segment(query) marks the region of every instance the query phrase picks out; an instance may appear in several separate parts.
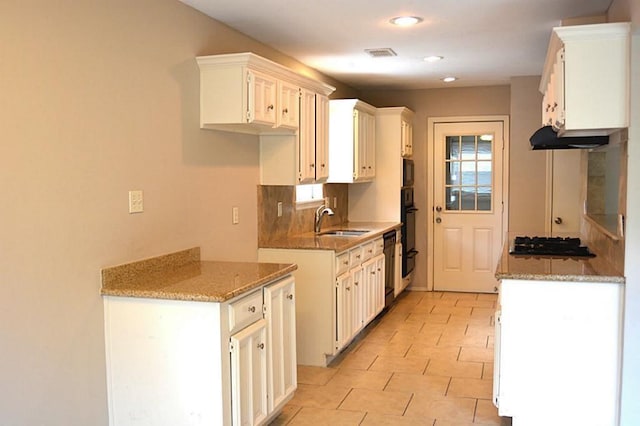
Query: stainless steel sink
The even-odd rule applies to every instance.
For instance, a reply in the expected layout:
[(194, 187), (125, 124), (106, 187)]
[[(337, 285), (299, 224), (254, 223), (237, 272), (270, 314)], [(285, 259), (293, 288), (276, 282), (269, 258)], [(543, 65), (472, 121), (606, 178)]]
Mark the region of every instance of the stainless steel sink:
[(329, 230), (319, 233), (320, 236), (341, 236), (345, 237), (350, 236), (360, 236), (369, 232), (371, 232), (368, 230)]

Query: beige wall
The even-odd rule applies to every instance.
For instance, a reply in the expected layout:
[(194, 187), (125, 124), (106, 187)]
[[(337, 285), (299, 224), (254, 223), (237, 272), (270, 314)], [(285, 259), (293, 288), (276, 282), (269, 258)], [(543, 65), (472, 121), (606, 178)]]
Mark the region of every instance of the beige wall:
[[(258, 141), (256, 137), (202, 130), (198, 128), (199, 76), (194, 56), (227, 52), (253, 51), (300, 70), (303, 66), (174, 0), (46, 1), (3, 0), (0, 10), (0, 39), (3, 45), (0, 72), (0, 128), (2, 140), (0, 166), (0, 423), (4, 425), (107, 425), (107, 408), (100, 271), (103, 267), (201, 245), (204, 259), (256, 260), (257, 228)], [(132, 189), (143, 189), (145, 213), (128, 215), (127, 193)], [(231, 206), (240, 208), (240, 225), (231, 225)], [(340, 92), (352, 97), (355, 93), (342, 85)]]
[(511, 100), (510, 111), (511, 117), (510, 174), (509, 191), (510, 195), (509, 218), (509, 231), (527, 235), (543, 235), (545, 231), (545, 221), (546, 151), (532, 151), (529, 138), (541, 125), (541, 115), (542, 95), (538, 89), (540, 76), (530, 76), (528, 77), (515, 77), (511, 79)]
[(414, 159), (416, 167), (416, 177), (414, 189), (415, 202), (418, 208), (416, 222), (416, 248), (419, 252), (413, 284), (413, 289), (426, 289), (428, 253), (426, 236), (427, 222), (427, 202), (427, 186), (432, 183), (427, 181), (427, 172), (428, 163), (426, 146), (427, 142), (427, 117), (434, 117), (484, 115), (508, 115), (510, 111), (510, 91), (509, 86), (494, 86), (489, 87), (437, 89), (404, 91), (369, 91), (363, 92), (363, 99), (376, 107), (406, 106), (415, 112), (413, 123), (414, 127)]

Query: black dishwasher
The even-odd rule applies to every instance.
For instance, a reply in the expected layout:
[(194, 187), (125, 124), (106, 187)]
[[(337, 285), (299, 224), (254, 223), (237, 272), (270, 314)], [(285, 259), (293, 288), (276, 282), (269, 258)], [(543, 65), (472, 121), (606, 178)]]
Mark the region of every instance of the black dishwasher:
[(394, 230), (388, 232), (383, 235), (384, 243), (384, 248), (383, 250), (385, 258), (385, 309), (393, 303), (395, 295), (394, 296), (395, 286), (395, 255), (396, 235), (396, 231)]

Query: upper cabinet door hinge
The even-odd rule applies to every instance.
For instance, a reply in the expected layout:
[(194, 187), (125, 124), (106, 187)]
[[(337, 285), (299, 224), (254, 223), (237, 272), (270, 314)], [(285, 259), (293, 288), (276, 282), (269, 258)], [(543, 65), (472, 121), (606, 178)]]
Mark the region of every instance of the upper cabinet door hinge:
[(263, 304), (262, 309), (264, 315), (266, 315), (268, 311), (267, 306), (266, 304)]

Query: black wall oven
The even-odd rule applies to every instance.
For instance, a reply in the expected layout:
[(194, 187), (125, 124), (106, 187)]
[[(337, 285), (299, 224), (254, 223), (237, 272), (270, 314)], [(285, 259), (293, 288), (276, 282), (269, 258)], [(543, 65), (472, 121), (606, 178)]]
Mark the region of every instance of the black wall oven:
[(415, 234), (416, 212), (419, 210), (414, 206), (413, 193), (413, 187), (405, 187), (400, 191), (402, 192), (401, 217), (402, 226), (401, 230), (402, 234), (401, 240), (402, 246), (402, 277), (404, 278), (414, 270), (415, 264), (415, 258), (418, 252), (415, 248)]

